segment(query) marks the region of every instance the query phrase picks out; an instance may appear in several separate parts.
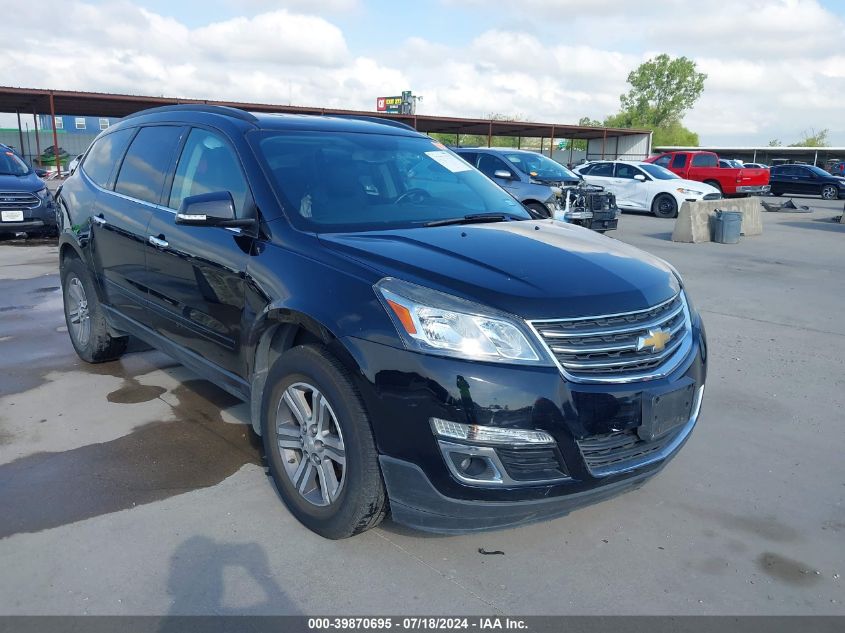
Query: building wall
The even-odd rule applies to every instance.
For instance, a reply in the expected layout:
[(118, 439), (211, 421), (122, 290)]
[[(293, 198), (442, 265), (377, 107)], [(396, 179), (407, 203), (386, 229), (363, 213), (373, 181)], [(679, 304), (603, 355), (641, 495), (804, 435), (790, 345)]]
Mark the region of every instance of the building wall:
[(651, 134), (636, 134), (632, 135), (608, 137), (606, 140), (601, 138), (591, 139), (588, 144), (587, 155), (587, 160), (615, 159), (630, 160), (643, 160), (651, 154)]
[[(36, 135), (33, 131), (23, 132), (23, 148), (20, 147), (20, 136), (17, 129), (0, 129), (0, 143), (13, 147), (18, 151), (31, 163), (39, 155), (37, 151)], [(100, 132), (86, 134), (80, 133), (68, 134), (57, 131), (59, 147), (69, 154), (71, 158), (83, 153)], [(52, 131), (38, 131), (38, 141), (42, 153), (54, 144)]]
[[(85, 116), (57, 115), (56, 119), (58, 120), (57, 131), (61, 130), (69, 134), (98, 134), (99, 132), (120, 120), (119, 118), (109, 117)], [(48, 115), (39, 115), (39, 119), (38, 124), (40, 129), (52, 131), (52, 118)]]

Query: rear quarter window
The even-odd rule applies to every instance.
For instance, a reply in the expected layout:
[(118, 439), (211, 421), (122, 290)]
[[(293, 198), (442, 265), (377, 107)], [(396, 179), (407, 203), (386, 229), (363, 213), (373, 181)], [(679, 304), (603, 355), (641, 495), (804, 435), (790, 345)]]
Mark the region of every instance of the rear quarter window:
[(716, 156), (709, 154), (699, 154), (694, 156), (692, 162), (692, 166), (697, 167), (718, 167), (718, 161)]
[(122, 163), (115, 185), (115, 191), (136, 199), (152, 203), (158, 203), (164, 186), (165, 178), (182, 131), (182, 127), (166, 126), (151, 126), (141, 128), (133, 140)]
[(135, 130), (131, 128), (116, 131), (101, 137), (96, 140), (86, 156), (82, 165), (82, 169), (89, 178), (100, 187), (106, 188), (116, 164), (120, 161)]

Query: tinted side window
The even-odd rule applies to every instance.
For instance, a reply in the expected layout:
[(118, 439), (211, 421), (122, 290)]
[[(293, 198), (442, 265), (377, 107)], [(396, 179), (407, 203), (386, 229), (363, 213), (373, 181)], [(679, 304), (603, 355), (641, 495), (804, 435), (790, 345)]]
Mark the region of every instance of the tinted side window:
[(232, 196), (236, 210), (239, 214), (243, 211), (248, 189), (239, 161), (229, 144), (216, 134), (202, 129), (193, 129), (190, 133), (179, 160), (169, 198), (169, 207), (179, 209), (185, 197), (206, 193), (228, 191)]
[(633, 179), (636, 174), (642, 174), (638, 169), (631, 165), (622, 163), (616, 163), (616, 178)]
[(655, 164), (663, 167), (668, 169), (671, 158), (672, 157), (667, 155), (660, 158), (655, 161)]
[(505, 170), (514, 173), (513, 169), (506, 165), (504, 161), (497, 157), (489, 154), (481, 154), (478, 164), (478, 169), (483, 173), (489, 177), (493, 177), (494, 172), (498, 170)]
[(693, 156), (692, 166), (697, 167), (714, 167), (718, 166), (718, 162), (716, 156), (709, 154), (698, 154)]
[(687, 153), (679, 153), (674, 155), (671, 162), (671, 167), (676, 169), (684, 167), (686, 163), (687, 157)]
[(797, 176), (797, 169), (789, 165), (785, 165), (778, 168), (775, 175), (782, 176)]
[(116, 164), (125, 151), (134, 129), (124, 129), (109, 134), (98, 139), (91, 148), (86, 157), (83, 164), (83, 169), (86, 175), (98, 185), (102, 187), (107, 187), (110, 176)]
[(469, 163), (470, 165), (475, 166), (477, 162), (478, 154), (474, 152), (457, 152), (459, 156)]
[(579, 170), (578, 172), (582, 175), (589, 175), (593, 169), (594, 165), (587, 165)]
[(589, 175), (595, 177), (612, 177), (613, 175), (614, 167), (613, 163), (605, 162), (607, 163), (598, 163), (594, 165)]
[(115, 191), (140, 200), (153, 203), (159, 202), (167, 171), (179, 139), (181, 128), (170, 126), (155, 126), (142, 128), (133, 140), (123, 161), (115, 186)]

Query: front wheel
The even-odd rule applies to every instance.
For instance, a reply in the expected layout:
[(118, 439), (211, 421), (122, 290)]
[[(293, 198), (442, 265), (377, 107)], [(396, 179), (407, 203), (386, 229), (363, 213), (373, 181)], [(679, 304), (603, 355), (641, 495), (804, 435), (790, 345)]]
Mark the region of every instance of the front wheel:
[(86, 362), (95, 363), (110, 361), (118, 358), (126, 351), (128, 336), (116, 337), (111, 335), (101, 306), (86, 266), (78, 259), (73, 258), (62, 266), (62, 284), (65, 319), (72, 344), (79, 357)]
[(345, 538), (372, 528), (382, 521), (387, 511), (387, 496), (380, 472), (377, 453), (367, 413), (347, 370), (320, 345), (296, 346), (282, 355), (271, 369), (262, 405), (262, 437), (271, 475), (282, 499), (293, 515), (304, 525), (321, 536), (331, 539)]
[(525, 206), (534, 211), (542, 218), (547, 218), (551, 217), (551, 213), (548, 208), (544, 205), (540, 203), (534, 202), (530, 202), (525, 204)]
[(826, 200), (835, 200), (839, 197), (839, 192), (837, 187), (833, 185), (824, 185), (821, 190), (821, 197)]
[(665, 218), (673, 218), (677, 216), (678, 210), (678, 205), (676, 200), (672, 195), (663, 193), (655, 197), (652, 204), (652, 213), (658, 217)]

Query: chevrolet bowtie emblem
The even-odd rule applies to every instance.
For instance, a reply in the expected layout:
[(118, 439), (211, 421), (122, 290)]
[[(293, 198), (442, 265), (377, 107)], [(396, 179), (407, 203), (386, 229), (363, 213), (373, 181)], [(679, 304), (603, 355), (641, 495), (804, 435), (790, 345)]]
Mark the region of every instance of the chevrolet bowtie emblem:
[(650, 347), (652, 352), (659, 352), (663, 350), (668, 342), (671, 338), (671, 333), (668, 331), (663, 329), (658, 328), (648, 330), (648, 336), (639, 336), (637, 344), (637, 352)]

